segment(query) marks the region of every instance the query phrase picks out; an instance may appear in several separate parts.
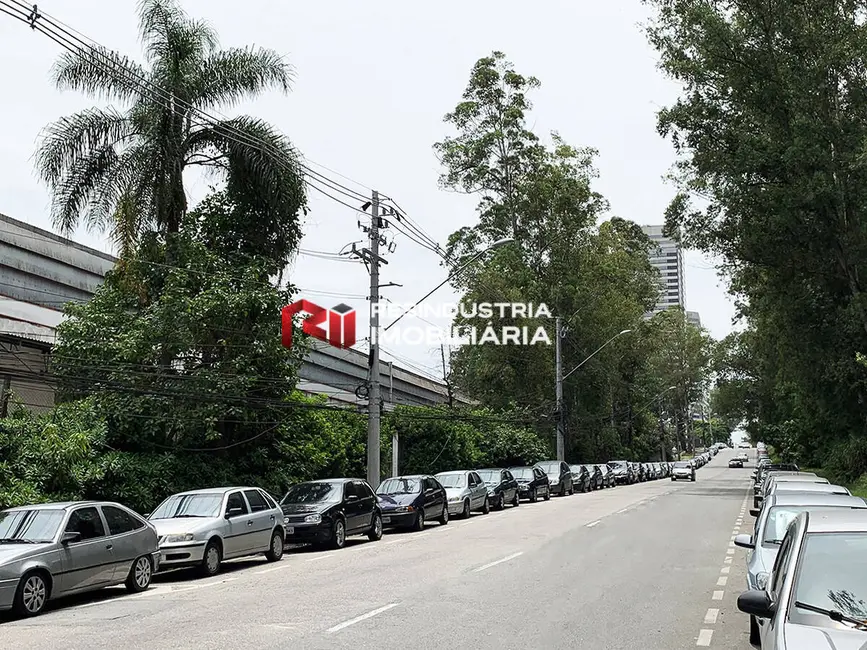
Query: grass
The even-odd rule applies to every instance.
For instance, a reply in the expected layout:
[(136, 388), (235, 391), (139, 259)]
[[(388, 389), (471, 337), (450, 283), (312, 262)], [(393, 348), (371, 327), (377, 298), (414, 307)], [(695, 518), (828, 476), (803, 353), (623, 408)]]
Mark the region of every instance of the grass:
[(829, 474), (828, 471), (822, 468), (802, 468), (802, 471), (812, 472), (821, 477), (826, 478), (831, 482), (836, 484), (840, 484), (847, 488), (855, 496), (867, 499), (867, 474), (865, 474), (855, 481), (850, 483), (844, 483), (839, 481)]

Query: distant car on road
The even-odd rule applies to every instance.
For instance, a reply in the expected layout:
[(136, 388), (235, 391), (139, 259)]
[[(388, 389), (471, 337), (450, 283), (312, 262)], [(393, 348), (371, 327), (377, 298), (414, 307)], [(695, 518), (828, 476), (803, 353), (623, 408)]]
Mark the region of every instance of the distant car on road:
[(80, 593), (123, 583), (130, 592), (142, 592), (150, 586), (152, 573), (159, 568), (160, 556), (156, 529), (139, 515), (119, 504), (110, 502), (78, 501), (17, 507), (0, 512), (0, 610), (12, 609), (19, 616), (28, 617), (40, 614), (49, 600), (73, 593)]
[(292, 543), (311, 543), (315, 545), (328, 545), (336, 549), (344, 548), (348, 536), (365, 535), (372, 541), (381, 540), (383, 533), (383, 521), (378, 498), (365, 480), (348, 478), (333, 478), (302, 483), (291, 486), (280, 502), (286, 528), (286, 541)]
[(672, 470), (671, 481), (684, 480), (696, 481), (696, 472), (694, 464), (688, 460), (675, 462)]
[(508, 468), (518, 482), (519, 494), (520, 498), (527, 499), (532, 502), (536, 502), (540, 497), (546, 500), (550, 500), (550, 493), (549, 482), (546, 474), (539, 467), (534, 467), (525, 466)]
[(520, 501), (518, 483), (514, 476), (507, 469), (499, 468), (494, 469), (483, 469), (476, 471), (484, 482), (488, 492), (488, 498), (492, 507), (499, 510), (503, 509), (507, 503), (515, 506), (519, 505)]
[(160, 539), (161, 569), (196, 566), (203, 576), (212, 576), (219, 573), (223, 560), (264, 553), (270, 561), (278, 561), (283, 557), (284, 543), (284, 513), (267, 492), (255, 487), (224, 487), (190, 491), (169, 496), (149, 514), (148, 520), (155, 528)]
[(484, 514), (488, 514), (490, 510), (490, 504), (488, 496), (488, 488), (477, 472), (468, 470), (459, 470), (438, 473), (434, 476), (443, 486), (447, 492), (450, 515), (459, 515), (466, 519), (470, 517), (471, 511), (480, 511)]
[(427, 521), (435, 520), (444, 525), (448, 524), (449, 516), (446, 492), (442, 485), (431, 475), (410, 475), (387, 478), (378, 486), (376, 493), (382, 517), (382, 528), (408, 528), (419, 531), (423, 530)]
[[(832, 508), (867, 509), (867, 503), (862, 499), (854, 496), (825, 494), (799, 494), (789, 493), (770, 496), (755, 526), (755, 537), (748, 534), (739, 534), (735, 539), (735, 545), (749, 550), (746, 560), (747, 566), (747, 589), (766, 589), (771, 571), (787, 529), (792, 520), (802, 512), (810, 510)], [(750, 616), (750, 643), (757, 645), (760, 641), (760, 619)]]
[(731, 468), (743, 468), (743, 461), (740, 457), (736, 457), (729, 460), (728, 467)]
[(867, 565), (863, 560), (867, 553), (867, 511), (841, 508), (803, 512), (794, 519), (782, 540), (766, 589), (752, 589), (740, 594), (737, 604), (739, 610), (764, 621), (760, 628), (760, 645), (763, 650), (817, 650), (823, 648), (863, 648), (866, 641), (863, 602), (867, 596)]
[(570, 495), (574, 493), (571, 470), (567, 464), (561, 461), (544, 461), (536, 464), (547, 475), (551, 494), (555, 494), (561, 496)]

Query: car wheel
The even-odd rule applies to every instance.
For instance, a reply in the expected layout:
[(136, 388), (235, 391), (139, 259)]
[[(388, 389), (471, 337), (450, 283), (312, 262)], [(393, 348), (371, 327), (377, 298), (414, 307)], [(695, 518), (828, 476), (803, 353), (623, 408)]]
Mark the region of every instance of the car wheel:
[(420, 531), (424, 530), (425, 523), (424, 514), (424, 509), (418, 509), (417, 516), (413, 526), (413, 530)]
[(271, 542), (268, 550), (265, 555), (267, 560), (271, 562), (275, 562), (282, 559), (284, 552), (285, 539), (280, 529), (277, 529), (272, 533)]
[(546, 490), (544, 497), (545, 502), (546, 501), (549, 501), (551, 497), (550, 491), (550, 487), (549, 486)]
[(672, 476), (671, 479), (672, 482), (676, 481), (675, 477)]
[(471, 509), (469, 500), (468, 499), (464, 501), (464, 505), (462, 513), (462, 517), (465, 519), (469, 519), (471, 515)]
[(568, 492), (569, 495), (573, 495), (574, 493), (574, 484), (572, 485), (570, 485)]
[(750, 632), (749, 641), (751, 645), (757, 646), (761, 643), (759, 626), (757, 621), (754, 616), (750, 616)]
[(125, 581), (125, 586), (128, 592), (133, 593), (143, 592), (149, 588), (151, 582), (153, 570), (151, 562), (151, 558), (145, 555), (137, 558), (134, 562)]
[(438, 521), (442, 525), (447, 525), (449, 522), (449, 512), (447, 502), (443, 507), (442, 514)]
[(24, 575), (20, 581), (14, 597), (13, 606), (14, 613), (23, 617), (36, 616), (42, 612), (49, 598), (49, 588), (44, 574), (38, 571)]
[(516, 506), (516, 507), (520, 505), (520, 498), (518, 490), (516, 489), (515, 491), (514, 498), (511, 505)]
[(505, 506), (505, 501), (504, 496), (502, 493), (499, 497), (499, 498), (496, 510), (503, 510)]
[(694, 475), (691, 477), (691, 481), (694, 482), (695, 482), (696, 478)]
[(345, 546), (346, 534), (345, 522), (341, 519), (336, 519), (332, 530), (331, 547), (335, 549), (340, 549)]
[(489, 500), (486, 495), (483, 503), (482, 512), (484, 514), (488, 514), (490, 511), (490, 505)]
[[(383, 527), (381, 514), (378, 512), (374, 512), (372, 525), (368, 533), (368, 539), (371, 541), (378, 541), (382, 539), (383, 533)], [(422, 517), (422, 523), (423, 521), (423, 515)]]
[(537, 491), (535, 487), (530, 490), (529, 500), (533, 503), (537, 502), (538, 498)]
[(202, 562), (199, 568), (202, 575), (208, 577), (216, 575), (220, 570), (222, 559), (222, 552), (221, 545), (215, 540), (210, 540), (207, 545), (204, 552)]

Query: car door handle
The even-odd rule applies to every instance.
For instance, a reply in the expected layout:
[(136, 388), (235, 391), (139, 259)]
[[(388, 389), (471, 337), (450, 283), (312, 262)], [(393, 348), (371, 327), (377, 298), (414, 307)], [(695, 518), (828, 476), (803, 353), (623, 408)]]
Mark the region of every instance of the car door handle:
[(253, 521), (251, 520), (247, 522), (248, 527), (253, 525)]
[(113, 545), (111, 544), (106, 545), (106, 550), (111, 550), (113, 547)]
[(276, 516), (272, 515), (268, 518), (272, 521), (274, 521)]

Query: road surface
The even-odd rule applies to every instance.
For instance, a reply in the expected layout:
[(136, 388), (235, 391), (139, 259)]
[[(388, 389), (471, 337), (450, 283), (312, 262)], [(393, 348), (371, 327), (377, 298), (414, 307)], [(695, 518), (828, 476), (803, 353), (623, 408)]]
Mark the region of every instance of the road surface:
[(28, 620), (0, 619), (0, 647), (21, 650), (152, 648), (160, 650), (284, 649), (427, 649), (588, 648), (611, 650), (674, 650), (690, 648), (748, 649), (747, 621), (734, 604), (745, 583), (744, 552), (733, 547), (734, 534), (749, 531), (748, 495), (752, 462), (745, 469), (727, 469), (733, 450), (725, 450), (697, 472), (696, 483), (661, 480), (528, 504), (442, 526), (433, 524), (423, 533), (387, 533), (380, 543), (352, 537), (343, 551), (294, 551), (273, 565), (259, 559), (228, 562), (222, 575), (207, 580), (176, 572), (156, 577), (150, 591), (133, 596), (118, 587), (53, 603), (42, 616)]

